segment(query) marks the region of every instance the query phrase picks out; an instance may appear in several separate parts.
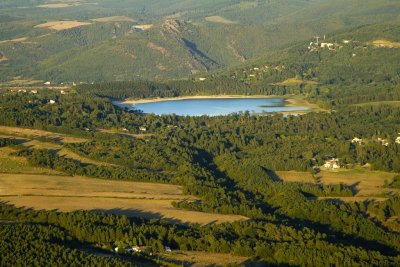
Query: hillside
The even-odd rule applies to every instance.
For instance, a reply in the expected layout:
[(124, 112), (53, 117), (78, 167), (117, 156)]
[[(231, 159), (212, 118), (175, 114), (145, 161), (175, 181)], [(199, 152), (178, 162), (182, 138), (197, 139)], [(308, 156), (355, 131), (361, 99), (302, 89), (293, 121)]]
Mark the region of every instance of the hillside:
[(322, 0), (304, 1), (227, 1), (179, 1), (173, 0), (161, 1), (126, 0), (117, 2), (108, 0), (96, 1), (22, 1), (5, 1), (0, 4), (0, 76), (2, 81), (17, 80), (38, 80), (62, 83), (120, 80), (145, 79), (181, 78), (200, 73), (209, 73), (219, 69), (245, 63), (287, 45), (300, 40), (308, 40), (316, 35), (320, 35), (364, 24), (396, 19), (400, 9), (400, 4), (396, 1), (387, 0), (373, 1), (328, 1)]

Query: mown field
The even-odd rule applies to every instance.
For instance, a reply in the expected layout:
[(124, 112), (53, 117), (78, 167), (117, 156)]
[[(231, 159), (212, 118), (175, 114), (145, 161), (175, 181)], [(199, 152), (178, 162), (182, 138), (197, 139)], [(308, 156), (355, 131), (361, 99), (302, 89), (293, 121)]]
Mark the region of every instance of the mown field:
[[(192, 200), (196, 198), (182, 194), (181, 186), (163, 184), (108, 180), (83, 177), (72, 177), (51, 169), (36, 167), (31, 166), (25, 158), (12, 155), (18, 150), (10, 147), (2, 147), (0, 151), (0, 200), (17, 206), (39, 209), (67, 211), (84, 210), (103, 211), (118, 214), (124, 214), (130, 216), (138, 216), (148, 218), (161, 218), (171, 221), (205, 224), (227, 222), (247, 219), (245, 217), (233, 215), (226, 215), (180, 210), (172, 206), (172, 201), (180, 201), (185, 199)], [(22, 146), (38, 149), (49, 149), (57, 151), (58, 155), (77, 160), (83, 163), (99, 165), (112, 165), (107, 163), (97, 161), (80, 155), (63, 146), (63, 143), (83, 142), (85, 139), (45, 131), (1, 126), (0, 131), (0, 137), (14, 138), (20, 140)], [(59, 142), (41, 141), (40, 137), (56, 140)]]
[[(356, 192), (355, 197), (345, 197), (339, 198), (345, 201), (363, 201), (367, 199), (383, 200), (382, 195), (388, 192), (395, 192), (400, 193), (400, 190), (385, 188), (384, 185), (385, 181), (392, 182), (393, 177), (397, 175), (396, 173), (377, 171), (373, 171), (366, 169), (357, 168), (353, 169), (344, 169), (332, 171), (330, 170), (323, 170), (316, 175), (318, 182), (325, 184), (339, 184), (341, 183), (352, 186)], [(282, 180), (289, 182), (317, 183), (316, 179), (308, 172), (287, 171), (278, 171), (277, 174)]]
[(0, 200), (17, 206), (38, 209), (68, 211), (83, 210), (102, 211), (131, 216), (138, 216), (148, 218), (160, 218), (172, 221), (203, 224), (218, 223), (247, 219), (245, 217), (232, 215), (226, 215), (180, 210), (173, 207), (171, 202), (186, 199), (194, 199), (191, 196), (183, 195), (180, 186), (162, 184), (118, 181), (114, 181), (82, 177), (75, 177), (55, 175), (25, 174), (0, 174)]

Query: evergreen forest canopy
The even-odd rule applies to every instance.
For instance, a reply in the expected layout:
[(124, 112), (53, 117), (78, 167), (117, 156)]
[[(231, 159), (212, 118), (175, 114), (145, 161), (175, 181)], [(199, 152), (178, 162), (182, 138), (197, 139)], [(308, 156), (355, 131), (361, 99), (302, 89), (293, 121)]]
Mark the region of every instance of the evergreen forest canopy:
[[(64, 143), (59, 140), (44, 137), (34, 139), (64, 148), (91, 162), (60, 155), (56, 149), (23, 145), (26, 137), (0, 136), (0, 149), (11, 149), (10, 157), (26, 162), (32, 167), (55, 171), (64, 175), (123, 181), (159, 183), (180, 185), (184, 193), (196, 197), (196, 201), (185, 200), (172, 202), (175, 209), (245, 216), (249, 220), (227, 223), (203, 225), (175, 223), (168, 221), (84, 211), (64, 212), (19, 208), (5, 202), (0, 203), (0, 265), (123, 266), (182, 266), (181, 261), (164, 259), (166, 250), (223, 253), (249, 258), (245, 266), (400, 266), (400, 199), (399, 195), (400, 145), (400, 38), (397, 1), (333, 1), (172, 1), (95, 1), (80, 1), (78, 5), (47, 12), (37, 6), (49, 4), (45, 1), (6, 1), (0, 3), (1, 36), (4, 40), (29, 36), (28, 40), (0, 43), (0, 51), (7, 60), (0, 60), (1, 77), (5, 80), (17, 76), (62, 82), (83, 81), (106, 81), (63, 88), (19, 87), (19, 81), (2, 85), (0, 93), (0, 125), (45, 130), (85, 139), (79, 143)], [(281, 114), (251, 115), (247, 112), (226, 116), (206, 117), (154, 116), (114, 105), (114, 101), (135, 98), (171, 97), (204, 94), (277, 95), (302, 98), (323, 108), (325, 112), (312, 112), (299, 116), (285, 116)], [(321, 183), (320, 168), (330, 158), (338, 158), (343, 169), (392, 174), (393, 179), (386, 181), (375, 198), (357, 199), (358, 185)], [(32, 27), (49, 20), (57, 20), (61, 17), (82, 22), (95, 18), (126, 16), (107, 21), (56, 32)], [(179, 67), (182, 62), (209, 73), (183, 80), (149, 80), (144, 77), (180, 77), (189, 74)], [(309, 173), (314, 180), (310, 182), (286, 182), (280, 172)], [(324, 47), (303, 40), (326, 31), (325, 42), (333, 45)], [(167, 60), (174, 71), (161, 75), (163, 67), (148, 70), (145, 64), (153, 64)], [(273, 32), (277, 43), (252, 38), (261, 32)], [(152, 28), (126, 35), (134, 25), (153, 24)], [(146, 253), (124, 252), (130, 246), (146, 246)], [(154, 54), (134, 51), (141, 45), (153, 50)], [(116, 55), (130, 57), (135, 63), (127, 63)], [(299, 34), (290, 40), (281, 37), (294, 32)], [(241, 56), (250, 61), (237, 66)], [(177, 20), (165, 22), (166, 16), (174, 16)], [(303, 33), (294, 28), (296, 20)], [(184, 55), (177, 43), (184, 45)], [(38, 21), (37, 15), (43, 15), (43, 21)], [(139, 22), (127, 21), (127, 16)], [(171, 52), (169, 46), (179, 50)]]

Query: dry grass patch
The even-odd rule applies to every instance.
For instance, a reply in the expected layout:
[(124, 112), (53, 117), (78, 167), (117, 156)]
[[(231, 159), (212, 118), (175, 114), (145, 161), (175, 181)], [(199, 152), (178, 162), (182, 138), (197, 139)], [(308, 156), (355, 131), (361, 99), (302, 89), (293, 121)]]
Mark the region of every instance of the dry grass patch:
[(10, 154), (16, 151), (12, 148), (8, 147), (0, 148), (0, 175), (5, 175), (3, 174), (9, 173), (16, 174), (14, 173), (36, 174), (59, 175), (63, 173), (54, 170), (37, 167), (34, 167), (29, 164), (25, 158), (12, 156)]
[(145, 24), (141, 25), (136, 25), (132, 27), (137, 30), (141, 30), (143, 31), (151, 29), (153, 26), (153, 24)]
[(41, 8), (52, 9), (64, 8), (73, 7), (81, 5), (81, 3), (77, 3), (79, 2), (75, 3), (60, 3), (48, 4), (38, 5), (37, 7)]
[(187, 251), (179, 251), (171, 254), (164, 254), (163, 256), (167, 259), (172, 259), (180, 261), (186, 263), (183, 265), (194, 267), (213, 266), (215, 267), (220, 266), (224, 266), (228, 265), (237, 266), (243, 263), (249, 259), (245, 257), (235, 256), (230, 254), (214, 253), (207, 252)]
[(61, 142), (66, 143), (79, 143), (86, 142), (87, 140), (83, 138), (74, 137), (63, 134), (56, 133), (42, 130), (24, 128), (14, 127), (4, 126), (0, 126), (0, 133), (3, 134), (15, 137), (34, 138), (43, 137), (58, 140)]
[(208, 16), (210, 17), (206, 17), (205, 20), (209, 22), (217, 23), (228, 24), (237, 24), (237, 22), (236, 21), (232, 21), (225, 18), (221, 16)]
[(170, 55), (170, 54), (167, 49), (166, 49), (163, 47), (159, 46), (152, 42), (149, 42), (147, 45), (148, 48), (159, 52), (163, 55), (167, 57), (171, 56)]
[[(372, 171), (359, 168), (361, 169), (343, 169), (335, 171), (324, 170), (317, 174), (321, 183), (326, 184), (338, 184), (342, 183), (348, 185), (354, 185), (358, 191), (354, 197), (348, 198), (339, 198), (346, 201), (363, 201), (367, 199), (383, 200), (381, 196), (382, 194), (392, 192), (400, 194), (400, 189), (383, 188), (385, 180), (390, 181), (398, 174), (378, 171)], [(276, 174), (283, 180), (289, 182), (298, 182), (315, 183), (315, 181), (310, 173), (306, 172), (286, 171), (280, 171)]]
[(115, 166), (115, 165), (107, 163), (94, 160), (80, 155), (64, 147), (65, 148), (61, 148), (59, 152), (57, 154), (60, 156), (67, 158), (73, 159), (81, 162), (86, 164), (90, 164), (108, 166)]
[(128, 132), (120, 131), (113, 129), (98, 129), (96, 130), (103, 133), (114, 134), (120, 135), (127, 136), (139, 139), (146, 139), (150, 137), (154, 136), (154, 134), (133, 134)]
[(91, 25), (93, 23), (87, 22), (83, 22), (71, 20), (65, 20), (60, 21), (51, 21), (41, 24), (35, 26), (35, 28), (46, 28), (52, 30), (59, 31), (63, 30), (70, 29), (83, 26)]
[(0, 41), (0, 44), (12, 42), (19, 43), (27, 41), (29, 39), (26, 37), (23, 37), (19, 38), (7, 40)]
[(134, 19), (126, 16), (111, 16), (109, 17), (105, 17), (93, 19), (90, 20), (97, 22), (137, 22)]
[(0, 190), (1, 200), (20, 207), (26, 207), (39, 209), (67, 211), (84, 210), (98, 210), (131, 216), (140, 216), (148, 218), (163, 218), (172, 221), (176, 221), (205, 224), (227, 222), (248, 219), (242, 216), (232, 215), (226, 215), (180, 210), (173, 207), (170, 202), (186, 199), (194, 199), (193, 197), (183, 195), (181, 188), (178, 186), (163, 184), (117, 181), (80, 177), (37, 175), (5, 174), (0, 174)]
[(400, 48), (400, 42), (394, 42), (386, 40), (376, 40), (371, 43), (376, 47), (389, 48)]

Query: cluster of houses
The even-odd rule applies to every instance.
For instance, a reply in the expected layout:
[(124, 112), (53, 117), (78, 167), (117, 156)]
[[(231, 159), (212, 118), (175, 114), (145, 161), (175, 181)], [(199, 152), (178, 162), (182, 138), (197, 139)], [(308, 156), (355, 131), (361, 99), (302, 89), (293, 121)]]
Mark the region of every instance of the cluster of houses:
[[(360, 145), (364, 144), (363, 140), (360, 138), (356, 137), (351, 140), (352, 145), (353, 144)], [(380, 137), (376, 139), (381, 145), (385, 146), (389, 146), (390, 142), (386, 139), (380, 138)], [(400, 133), (398, 133), (399, 136), (396, 138), (394, 142), (397, 144), (400, 144), (400, 137)]]

